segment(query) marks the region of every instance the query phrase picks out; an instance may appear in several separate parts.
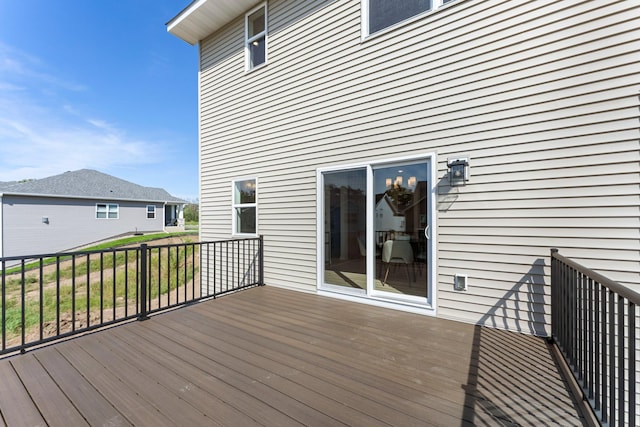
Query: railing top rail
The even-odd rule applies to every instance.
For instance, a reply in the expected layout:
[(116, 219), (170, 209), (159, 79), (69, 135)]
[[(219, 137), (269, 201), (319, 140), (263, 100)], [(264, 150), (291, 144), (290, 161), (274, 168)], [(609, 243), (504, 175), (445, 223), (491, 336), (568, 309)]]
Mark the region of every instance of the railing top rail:
[(590, 269), (585, 267), (566, 257), (560, 254), (557, 249), (551, 249), (551, 257), (559, 260), (580, 272), (592, 278), (604, 286), (615, 292), (619, 295), (627, 299), (632, 303), (636, 305), (640, 305), (640, 294), (629, 288), (602, 275)]
[[(20, 261), (24, 260), (28, 262), (33, 261), (37, 261), (42, 258), (58, 258), (82, 255), (89, 255), (112, 252), (120, 252), (138, 250), (140, 249), (140, 244), (126, 245), (128, 246), (89, 250), (82, 250), (53, 253), (37, 254), (21, 255), (4, 257), (0, 258), (0, 262)], [(259, 237), (251, 237), (249, 238), (244, 238), (221, 240), (201, 242), (186, 243), (188, 245), (194, 244), (194, 245), (217, 244), (228, 242), (252, 240), (259, 240)], [(179, 244), (157, 245), (151, 245), (147, 244), (147, 248), (154, 248), (172, 246), (178, 246), (185, 245), (185, 243), (178, 243)], [(142, 242), (141, 244), (146, 244), (146, 242)]]
[(261, 239), (258, 237), (248, 237), (244, 238), (238, 238), (222, 240), (196, 242), (182, 243), (178, 243), (161, 245), (157, 245), (147, 244), (147, 249), (158, 248), (162, 248), (178, 246), (191, 245), (201, 245), (218, 244), (222, 244), (230, 242), (247, 241), (257, 241)]
[(0, 262), (5, 261), (37, 261), (42, 258), (62, 258), (83, 255), (90, 255), (102, 253), (120, 252), (125, 251), (130, 251), (139, 249), (138, 245), (131, 247), (124, 247), (108, 248), (93, 250), (82, 250), (56, 253), (34, 254), (4, 257), (0, 258)]

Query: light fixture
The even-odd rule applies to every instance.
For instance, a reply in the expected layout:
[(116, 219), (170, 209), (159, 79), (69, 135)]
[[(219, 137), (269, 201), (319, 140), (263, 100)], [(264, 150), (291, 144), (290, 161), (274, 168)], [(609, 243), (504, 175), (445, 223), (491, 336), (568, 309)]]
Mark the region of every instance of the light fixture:
[(417, 181), (417, 178), (414, 176), (408, 177), (407, 184), (410, 189), (414, 189), (416, 185)]
[(397, 176), (394, 182), (394, 186), (397, 187), (401, 187), (403, 183), (403, 177), (401, 176)]
[(385, 183), (387, 188), (390, 188), (392, 184), (392, 179), (390, 178), (386, 178)]
[(459, 157), (455, 158), (447, 158), (447, 166), (449, 170), (449, 177), (450, 185), (453, 186), (465, 185), (469, 178), (469, 157)]

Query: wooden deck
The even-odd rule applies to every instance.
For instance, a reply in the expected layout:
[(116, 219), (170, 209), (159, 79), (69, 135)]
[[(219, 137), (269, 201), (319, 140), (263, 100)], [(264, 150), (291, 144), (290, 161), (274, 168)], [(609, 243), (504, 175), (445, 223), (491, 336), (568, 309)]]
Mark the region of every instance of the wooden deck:
[(583, 421), (544, 340), (538, 338), (269, 287), (260, 287), (155, 316), (149, 320), (125, 324), (0, 360), (0, 424), (12, 426), (39, 425), (62, 426), (188, 425), (275, 426), (306, 425), (391, 426), (542, 425), (582, 425)]

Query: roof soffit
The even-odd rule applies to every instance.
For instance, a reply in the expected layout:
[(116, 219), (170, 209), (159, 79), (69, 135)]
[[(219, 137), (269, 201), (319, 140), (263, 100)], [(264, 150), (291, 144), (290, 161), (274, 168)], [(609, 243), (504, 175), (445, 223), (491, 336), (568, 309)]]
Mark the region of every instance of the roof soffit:
[(253, 7), (262, 2), (258, 0), (195, 0), (166, 24), (168, 32), (192, 45), (196, 44), (201, 40), (221, 28), (228, 23), (242, 15)]

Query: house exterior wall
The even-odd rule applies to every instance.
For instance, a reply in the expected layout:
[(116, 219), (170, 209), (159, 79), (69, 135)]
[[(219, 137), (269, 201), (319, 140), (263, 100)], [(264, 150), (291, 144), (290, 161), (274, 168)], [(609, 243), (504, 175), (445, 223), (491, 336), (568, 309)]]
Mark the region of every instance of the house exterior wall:
[[(619, 282), (640, 290), (640, 158), (639, 144), (640, 6), (635, 2), (492, 1), (458, 0), (420, 18), (365, 40), (361, 38), (361, 0), (321, 1), (269, 0), (268, 64), (256, 71), (245, 72), (243, 15), (200, 43), (201, 240), (231, 237), (231, 180), (248, 175), (258, 177), (258, 232), (265, 238), (265, 281), (269, 284), (307, 291), (316, 291), (317, 168), (431, 152), (437, 153), (437, 293), (437, 316), (541, 335), (549, 333), (549, 249), (557, 246), (561, 253)], [(462, 154), (470, 155), (471, 178), (465, 187), (449, 187), (446, 158)], [(469, 287), (466, 292), (453, 291), (453, 275), (468, 274)]]
[[(126, 233), (138, 232), (163, 231), (164, 207), (162, 203), (51, 198), (3, 195), (2, 200), (3, 257), (50, 253), (68, 250)], [(119, 219), (96, 219), (96, 203), (114, 203), (119, 205)], [(146, 219), (146, 205), (156, 205), (156, 219)], [(48, 224), (43, 222), (43, 217), (48, 218)]]
[(401, 232), (405, 232), (405, 219), (404, 215), (400, 216), (395, 214), (394, 210), (392, 209), (387, 200), (383, 198), (376, 204), (375, 215), (375, 230), (387, 232), (392, 231)]

